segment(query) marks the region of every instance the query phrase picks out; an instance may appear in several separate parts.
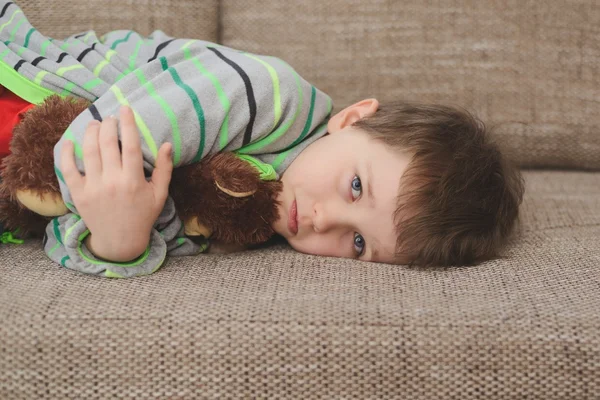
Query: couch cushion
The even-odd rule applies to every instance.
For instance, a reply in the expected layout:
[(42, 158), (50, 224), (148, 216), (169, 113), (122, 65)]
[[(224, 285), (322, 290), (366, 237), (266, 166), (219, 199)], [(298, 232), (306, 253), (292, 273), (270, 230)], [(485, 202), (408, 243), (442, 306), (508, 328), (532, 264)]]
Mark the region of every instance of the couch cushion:
[(598, 111), (600, 94), (600, 10), (597, 0), (568, 1), (464, 0), (437, 2), (383, 0), (374, 2), (357, 0), (283, 2), (276, 0), (222, 0), (222, 39), (224, 44), (237, 48), (276, 55), (287, 61), (305, 77), (334, 98), (337, 110), (363, 98), (373, 96), (385, 101), (400, 99), (441, 102), (460, 105), (476, 112), (515, 152), (514, 156), (521, 166), (600, 168), (600, 115)]
[(503, 399), (540, 399), (593, 398), (600, 390), (600, 173), (524, 171), (527, 187), (517, 236), (505, 252), (505, 258), (470, 267), (427, 270), (304, 255), (282, 245), (244, 253), (174, 258), (152, 276), (123, 280), (113, 280), (78, 274), (52, 263), (45, 257), (40, 243), (30, 241), (23, 245), (0, 245), (0, 399), (191, 398), (193, 394), (207, 398), (319, 398)]
[(45, 35), (55, 38), (61, 39), (76, 33), (94, 29), (99, 36), (109, 31), (121, 29), (132, 30), (147, 35), (158, 29), (171, 36), (183, 38), (194, 38), (212, 41), (217, 41), (218, 11), (218, 0), (206, 0), (200, 1), (186, 0), (45, 0), (17, 0), (17, 3), (32, 24)]

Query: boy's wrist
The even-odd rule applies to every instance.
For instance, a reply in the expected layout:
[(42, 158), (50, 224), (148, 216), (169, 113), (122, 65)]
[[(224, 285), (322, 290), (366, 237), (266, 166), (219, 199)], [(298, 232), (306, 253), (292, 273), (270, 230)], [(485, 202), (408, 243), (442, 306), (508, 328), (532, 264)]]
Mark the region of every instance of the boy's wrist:
[(122, 242), (116, 245), (104, 241), (97, 235), (90, 234), (85, 239), (84, 243), (90, 252), (96, 257), (103, 260), (113, 262), (126, 262), (134, 260), (144, 253), (149, 243), (149, 238), (145, 241), (138, 241), (138, 243), (128, 242), (126, 246), (121, 246)]

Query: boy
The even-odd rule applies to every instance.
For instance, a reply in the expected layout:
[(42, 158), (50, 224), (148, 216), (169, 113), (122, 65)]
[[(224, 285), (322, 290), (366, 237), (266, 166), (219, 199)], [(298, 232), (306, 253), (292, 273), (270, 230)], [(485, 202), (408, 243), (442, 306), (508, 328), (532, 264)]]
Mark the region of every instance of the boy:
[[(60, 41), (48, 39), (32, 28), (14, 3), (0, 1), (0, 40), (0, 67), (9, 67), (13, 77), (35, 82), (42, 88), (86, 98), (95, 103), (73, 122), (55, 149), (55, 163), (63, 198), (71, 212), (48, 224), (45, 250), (52, 259), (78, 271), (116, 277), (150, 274), (162, 265), (165, 255), (190, 255), (204, 250), (185, 236), (167, 191), (171, 168), (194, 162), (217, 151), (236, 151), (272, 165), (284, 183), (275, 230), (299, 251), (375, 261), (428, 264), (468, 263), (494, 255), (505, 239), (516, 217), (522, 191), (517, 171), (505, 162), (495, 147), (486, 143), (482, 127), (466, 113), (438, 106), (381, 105), (374, 99), (363, 100), (330, 118), (331, 99), (301, 78), (293, 69), (278, 59), (244, 53), (206, 42), (170, 38), (158, 31), (147, 39), (128, 31), (110, 32), (100, 41), (92, 31)], [(118, 147), (118, 123), (111, 115), (120, 111), (122, 155)], [(0, 83), (16, 93), (18, 79)], [(143, 170), (153, 175), (150, 181), (145, 180)]]

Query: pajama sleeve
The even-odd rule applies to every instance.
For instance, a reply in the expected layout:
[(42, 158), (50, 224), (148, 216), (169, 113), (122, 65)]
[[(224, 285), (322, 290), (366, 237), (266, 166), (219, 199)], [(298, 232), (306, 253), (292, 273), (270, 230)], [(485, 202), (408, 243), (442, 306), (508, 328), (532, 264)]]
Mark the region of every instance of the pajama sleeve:
[(169, 197), (163, 210), (158, 218), (152, 231), (149, 244), (144, 253), (134, 260), (122, 263), (103, 260), (98, 258), (91, 253), (83, 241), (90, 233), (84, 222), (75, 211), (53, 219), (47, 226), (44, 241), (44, 249), (51, 259), (64, 267), (76, 270), (80, 272), (108, 277), (119, 278), (147, 275), (152, 273), (161, 267), (167, 254), (174, 255), (187, 255), (200, 253), (206, 250), (208, 242), (198, 244), (185, 237), (182, 224), (175, 214), (175, 209), (172, 203), (173, 200)]

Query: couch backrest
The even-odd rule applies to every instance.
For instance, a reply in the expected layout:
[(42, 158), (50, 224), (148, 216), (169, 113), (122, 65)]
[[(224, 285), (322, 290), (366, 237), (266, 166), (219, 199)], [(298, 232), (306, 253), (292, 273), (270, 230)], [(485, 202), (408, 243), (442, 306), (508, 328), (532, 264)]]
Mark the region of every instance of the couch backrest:
[(61, 39), (76, 33), (94, 29), (99, 36), (109, 31), (121, 29), (134, 30), (147, 36), (156, 29), (162, 30), (172, 36), (184, 38), (201, 38), (211, 41), (218, 41), (219, 5), (219, 0), (169, 0), (165, 1), (147, 0), (15, 0), (34, 27), (46, 35), (54, 38)]
[(366, 97), (373, 96), (383, 101), (398, 99), (441, 102), (464, 106), (478, 114), (488, 125), (496, 127), (495, 137), (503, 142), (522, 166), (600, 168), (600, 8), (598, 0), (453, 0), (433, 1), (411, 0), (322, 0), (290, 1), (268, 0), (252, 1), (222, 0), (222, 39), (223, 44), (256, 52), (272, 53), (286, 60), (310, 81), (332, 96), (338, 109)]
[(307, 79), (332, 96), (337, 110), (363, 98), (374, 96), (383, 101), (398, 99), (439, 102), (460, 105), (472, 110), (494, 129), (492, 133), (521, 166), (600, 169), (600, 9), (597, 0), (462, 0), (426, 2), (419, 0), (317, 0), (293, 1), (271, 0), (110, 0), (104, 1), (76, 0), (17, 0), (31, 20), (46, 34), (57, 37), (92, 28), (100, 33), (113, 29), (133, 29), (146, 34), (158, 28), (173, 36), (199, 38), (218, 41), (225, 45), (253, 52), (275, 55), (287, 61)]

